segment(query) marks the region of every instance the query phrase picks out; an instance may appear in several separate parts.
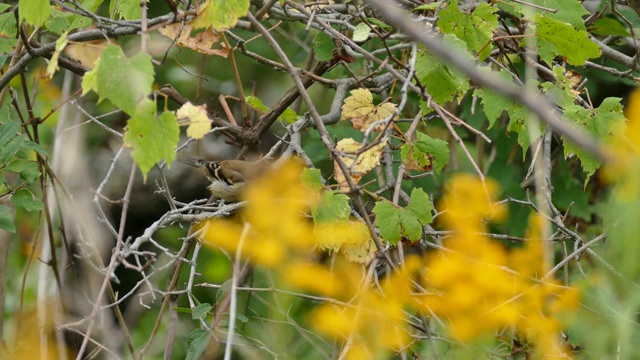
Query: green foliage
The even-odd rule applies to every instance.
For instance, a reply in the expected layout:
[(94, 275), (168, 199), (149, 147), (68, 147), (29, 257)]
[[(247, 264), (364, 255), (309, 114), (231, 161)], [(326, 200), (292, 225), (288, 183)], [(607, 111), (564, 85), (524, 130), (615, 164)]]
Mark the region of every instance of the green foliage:
[(143, 101), (139, 106), (137, 110), (128, 121), (124, 139), (125, 145), (133, 149), (132, 156), (142, 172), (145, 179), (150, 169), (158, 162), (164, 159), (170, 167), (176, 155), (175, 151), (179, 138), (179, 130), (176, 117), (172, 112), (164, 112), (159, 116), (156, 115), (155, 103), (150, 101)]
[(43, 25), (51, 13), (51, 6), (48, 0), (20, 0), (19, 5), (19, 17), (20, 23), (25, 22), (31, 25), (39, 26)]
[(90, 73), (96, 75), (89, 75), (90, 80), (95, 76), (95, 83), (91, 82), (86, 88), (83, 80), (83, 91), (85, 92), (91, 89), (97, 92), (100, 97), (99, 101), (106, 99), (129, 114), (135, 113), (139, 102), (151, 93), (151, 87), (153, 83), (154, 73), (150, 56), (144, 53), (139, 53), (128, 60), (124, 55), (121, 49), (117, 45), (109, 44), (104, 50), (100, 58), (100, 62)]
[(539, 11), (541, 15), (547, 18), (567, 23), (579, 30), (584, 30), (585, 28), (583, 17), (589, 13), (579, 0), (532, 0), (526, 4), (518, 3), (511, 3), (507, 4), (499, 3), (499, 7), (506, 11), (519, 15), (523, 15), (529, 17), (533, 16), (538, 10), (530, 5), (537, 5), (544, 9), (552, 9), (555, 11)]
[[(596, 138), (606, 144), (609, 139), (619, 135), (624, 131), (626, 120), (622, 112), (622, 106), (620, 103), (621, 98), (606, 98), (599, 107), (592, 110), (586, 109), (576, 105), (572, 105), (565, 108), (565, 116), (573, 121), (585, 129)], [(602, 163), (582, 149), (574, 145), (569, 142), (565, 141), (564, 147), (565, 157), (574, 154), (581, 160), (582, 167), (587, 175), (586, 183), (596, 170)]]
[[(429, 93), (437, 103), (442, 104), (452, 100), (457, 95), (461, 95), (469, 89), (469, 83), (466, 75), (457, 70), (431, 54), (426, 50), (421, 50), (416, 64), (416, 75), (421, 82), (425, 85)], [(472, 57), (469, 53), (464, 42), (453, 35), (449, 34), (443, 37), (444, 43), (461, 52), (471, 61)]]
[(211, 26), (214, 30), (219, 31), (231, 28), (235, 26), (239, 18), (245, 16), (249, 9), (250, 1), (248, 0), (207, 0), (201, 7), (198, 15), (193, 23), (195, 29), (205, 28)]
[(348, 219), (351, 212), (351, 209), (349, 205), (349, 198), (343, 194), (337, 194), (331, 191), (324, 191), (321, 196), (320, 203), (312, 211), (312, 215), (315, 223), (330, 222), (334, 222)]
[(449, 150), (448, 143), (440, 139), (433, 138), (423, 133), (419, 132), (416, 134), (417, 140), (411, 144), (403, 144), (401, 148), (401, 156), (404, 163), (409, 164), (410, 169), (416, 167), (427, 171), (433, 169), (438, 175), (446, 164), (449, 158)]
[[(269, 108), (263, 103), (261, 99), (255, 96), (247, 96), (245, 99), (247, 105), (261, 112), (268, 112)], [(287, 123), (293, 123), (297, 119), (297, 115), (294, 111), (288, 108), (277, 118), (280, 120)]]
[[(637, 352), (638, 276), (638, 201), (637, 120), (632, 97), (622, 102), (617, 91), (637, 80), (637, 64), (628, 64), (628, 23), (605, 6), (601, 12), (587, 11), (580, 0), (532, 0), (524, 2), (439, 0), (402, 9), (410, 23), (466, 60), (468, 68), (458, 68), (436, 56), (435, 48), (418, 42), (372, 1), (307, 4), (279, 0), (258, 18), (269, 34), (261, 33), (244, 18), (249, 10), (255, 16), (263, 4), (246, 0), (218, 0), (147, 2), (148, 34), (142, 34), (140, 0), (10, 0), (0, 5), (0, 60), (4, 90), (0, 120), (0, 229), (42, 242), (42, 234), (50, 235), (52, 250), (69, 264), (105, 257), (67, 254), (69, 238), (92, 239), (96, 230), (79, 221), (66, 222), (67, 214), (80, 212), (73, 201), (95, 195), (101, 226), (112, 223), (121, 209), (154, 211), (143, 190), (156, 191), (154, 184), (140, 185), (116, 207), (121, 191), (117, 184), (121, 163), (102, 162), (96, 154), (124, 146), (120, 160), (132, 157), (146, 180), (153, 166), (164, 161), (158, 184), (172, 210), (146, 218), (130, 217), (118, 238), (129, 239), (120, 251), (110, 253), (115, 268), (127, 268), (151, 292), (170, 291), (178, 300), (170, 330), (177, 329), (174, 354), (167, 354), (148, 336), (157, 320), (159, 338), (166, 338), (165, 314), (145, 312), (143, 321), (130, 328), (134, 349), (148, 341), (155, 357), (197, 359), (237, 321), (233, 356), (306, 358), (495, 357), (549, 358), (557, 355), (523, 322), (541, 316), (555, 322), (540, 335), (557, 340), (562, 332), (570, 338), (558, 349), (578, 344), (592, 358), (633, 358)], [(229, 158), (216, 152), (223, 141), (246, 156), (296, 153), (313, 167), (288, 174), (282, 167), (275, 172), (303, 182), (301, 190), (279, 178), (259, 187), (261, 195), (246, 200), (238, 214), (229, 214), (229, 204), (196, 204), (181, 169), (168, 167), (182, 156)], [(502, 84), (507, 83), (545, 98), (559, 120), (583, 129), (599, 146), (632, 156), (606, 166), (582, 144), (573, 144), (556, 128), (549, 146), (539, 141), (549, 126)], [(80, 134), (82, 158), (93, 166), (75, 178), (91, 175), (91, 186), (79, 190), (69, 184), (65, 164), (52, 166), (52, 158), (67, 160), (67, 154), (49, 150), (68, 134)], [(6, 263), (26, 280), (23, 290), (9, 289), (6, 304), (36, 304), (28, 260), (38, 258), (63, 268), (44, 253), (27, 254), (24, 240), (20, 251), (13, 251)], [(202, 139), (180, 142), (180, 127), (188, 124), (169, 110), (179, 108), (183, 100), (205, 105), (199, 120), (221, 130)], [(278, 103), (301, 69), (317, 71), (304, 99), (295, 98), (272, 125), (259, 115), (274, 110), (263, 103)], [(84, 72), (83, 68), (69, 66), (84, 56), (65, 48), (67, 34), (95, 65), (82, 76), (83, 96), (95, 91), (98, 101), (76, 97), (74, 83), (61, 79), (65, 71)], [(229, 122), (214, 101), (220, 94), (241, 99), (254, 110), (239, 126)], [(166, 25), (199, 29), (169, 45), (156, 40), (157, 27)], [(580, 309), (548, 309), (568, 297), (559, 290), (584, 289)], [(133, 296), (120, 284), (130, 277), (109, 273), (99, 281), (113, 285), (122, 305)], [(429, 335), (413, 322), (418, 303), (442, 320), (429, 324)], [(79, 106), (93, 118), (76, 126), (55, 117)], [(186, 265), (172, 289), (165, 286), (166, 274), (178, 264)], [(187, 41), (226, 51), (195, 56)], [(338, 60), (344, 53), (354, 56), (322, 73), (317, 61)], [(340, 157), (357, 189), (348, 188), (334, 161)], [(213, 219), (190, 224), (197, 211), (215, 212)], [(39, 55), (19, 44), (19, 25)], [(616, 7), (637, 27), (639, 17), (629, 8)], [(452, 116), (447, 127), (434, 110), (438, 105)], [(228, 214), (222, 230), (210, 231), (220, 213)], [(475, 342), (463, 336), (488, 328), (487, 335)], [(236, 313), (225, 310), (233, 289)], [(394, 262), (381, 277), (378, 272), (389, 257)], [(283, 53), (297, 70), (283, 70), (283, 65)], [(14, 314), (4, 313), (11, 329), (18, 320)], [(167, 95), (163, 84), (171, 85), (180, 96)], [(132, 230), (136, 223), (153, 223), (153, 227)], [(68, 290), (66, 268), (59, 292)], [(234, 115), (241, 111), (240, 102), (229, 104)], [(277, 51), (265, 38), (271, 36), (282, 48)], [(544, 164), (544, 173), (532, 165), (534, 158)], [(404, 83), (397, 73), (407, 76), (414, 69), (416, 74)], [(563, 260), (562, 273), (548, 271)], [(103, 264), (90, 262), (93, 269), (110, 269)], [(44, 204), (43, 190), (55, 195)], [(514, 293), (515, 273), (522, 287)], [(43, 80), (45, 65), (52, 80)], [(138, 359), (144, 354), (117, 354)], [(494, 81), (481, 81), (475, 71)], [(232, 275), (241, 287), (232, 289)], [(573, 326), (563, 318), (577, 317)], [(372, 240), (378, 233), (384, 246)], [(260, 211), (247, 211), (258, 202)], [(607, 247), (597, 246), (606, 236)]]
[(333, 52), (335, 45), (333, 39), (328, 35), (323, 32), (319, 32), (316, 36), (313, 43), (313, 47), (315, 55), (319, 61), (327, 61), (333, 58)]
[(141, 16), (140, 3), (138, 0), (119, 0), (117, 1), (110, 1), (109, 5), (109, 9), (110, 17), (113, 18), (129, 20), (140, 19)]
[(412, 241), (416, 241), (420, 239), (422, 234), (422, 226), (432, 222), (431, 212), (433, 207), (427, 194), (421, 189), (415, 188), (411, 194), (411, 200), (406, 208), (397, 207), (386, 201), (378, 201), (372, 212), (376, 215), (376, 224), (379, 228), (381, 237), (395, 246), (402, 238)]
[(583, 65), (586, 60), (599, 57), (601, 53), (600, 49), (597, 44), (591, 42), (586, 31), (582, 30), (576, 30), (572, 26), (557, 20), (538, 15), (536, 21), (537, 48), (542, 59), (550, 64), (556, 56), (560, 55), (565, 57), (568, 63), (574, 65)]
[(0, 12), (2, 12), (0, 15), (0, 35), (5, 38), (10, 39), (16, 37), (17, 33), (17, 25), (14, 13), (10, 11), (5, 13), (11, 6), (6, 4), (0, 4)]
[[(27, 211), (39, 211), (43, 209), (43, 204), (27, 187), (40, 177), (40, 171), (37, 163), (27, 159), (27, 153), (34, 150), (42, 155), (46, 155), (46, 151), (39, 145), (27, 139), (25, 134), (19, 134), (20, 126), (17, 122), (8, 121), (0, 125), (0, 197), (7, 195), (11, 195), (11, 203), (15, 206), (22, 208)], [(0, 206), (0, 229), (12, 232), (16, 231), (15, 225), (13, 224), (11, 208), (4, 206)], [(16, 182), (8, 182), (8, 179), (17, 176), (20, 180), (17, 187), (12, 184)]]
[(605, 36), (631, 36), (628, 30), (617, 20), (613, 18), (608, 17), (604, 17), (595, 21), (595, 23), (588, 28), (589, 32), (593, 34)]
[(320, 170), (318, 169), (313, 169), (305, 168), (301, 175), (301, 180), (303, 184), (311, 190), (318, 191), (324, 188), (323, 181)]
[(211, 335), (209, 331), (204, 329), (194, 329), (190, 334), (188, 340), (188, 350), (186, 358), (188, 360), (195, 360), (199, 359), (206, 349), (210, 339)]
[(471, 13), (467, 13), (460, 11), (457, 0), (452, 0), (447, 8), (441, 11), (439, 15), (440, 18), (438, 23), (443, 33), (448, 34), (454, 34), (466, 43), (469, 49), (476, 51), (480, 51), (479, 57), (482, 61), (489, 55), (492, 49), (491, 42), (493, 32), (498, 26), (498, 18), (495, 13), (497, 9), (486, 3), (480, 3)]

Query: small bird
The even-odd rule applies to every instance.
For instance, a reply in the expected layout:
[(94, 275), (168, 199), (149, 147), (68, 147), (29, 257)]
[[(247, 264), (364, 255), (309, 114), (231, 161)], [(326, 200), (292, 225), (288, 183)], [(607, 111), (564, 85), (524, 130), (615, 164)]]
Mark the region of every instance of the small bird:
[(265, 161), (251, 162), (240, 160), (209, 161), (187, 157), (183, 162), (199, 169), (207, 178), (211, 183), (208, 188), (213, 195), (225, 201), (237, 201), (246, 183), (256, 178), (268, 168), (269, 162)]

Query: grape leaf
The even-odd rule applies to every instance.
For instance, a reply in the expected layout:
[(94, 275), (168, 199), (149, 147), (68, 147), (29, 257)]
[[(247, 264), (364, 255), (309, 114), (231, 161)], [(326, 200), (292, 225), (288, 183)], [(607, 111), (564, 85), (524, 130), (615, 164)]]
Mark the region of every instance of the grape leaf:
[(110, 1), (109, 8), (109, 12), (111, 17), (117, 19), (136, 20), (141, 18), (140, 0), (119, 0), (117, 1)]
[(210, 26), (216, 31), (220, 31), (232, 28), (236, 25), (239, 18), (245, 16), (249, 10), (250, 0), (206, 0), (204, 4), (199, 7), (196, 18), (193, 20), (192, 25), (195, 29), (206, 28)]
[(333, 51), (335, 47), (335, 44), (332, 38), (324, 32), (320, 32), (315, 38), (313, 42), (313, 46), (314, 52), (316, 56), (319, 61), (327, 61), (333, 59)]
[(149, 170), (159, 161), (164, 159), (170, 166), (176, 155), (176, 149), (179, 138), (179, 129), (176, 117), (170, 112), (165, 112), (159, 116), (155, 116), (155, 103), (146, 99), (128, 121), (124, 138), (125, 146), (133, 148), (132, 156), (142, 172), (145, 181)]
[(51, 13), (51, 6), (48, 0), (19, 0), (19, 20), (21, 24), (24, 20), (29, 24), (36, 26), (42, 26), (45, 22)]
[(554, 58), (559, 55), (563, 56), (569, 64), (576, 65), (583, 65), (586, 60), (599, 57), (601, 53), (599, 46), (590, 40), (586, 31), (582, 30), (577, 30), (572, 26), (566, 23), (543, 16), (538, 15), (536, 18), (536, 24), (537, 46), (541, 59), (550, 64), (552, 63)]
[(418, 132), (416, 141), (411, 144), (403, 144), (401, 148), (401, 154), (402, 160), (406, 165), (409, 170), (414, 170), (431, 171), (432, 169), (438, 174), (446, 164), (449, 158), (449, 148), (447, 142), (437, 138), (433, 138), (423, 133)]
[(108, 44), (102, 54), (99, 64), (95, 69), (97, 78), (97, 87), (100, 100), (107, 99), (127, 113), (131, 115), (137, 111), (137, 104), (149, 94), (151, 93), (154, 76), (154, 72), (150, 56), (145, 53), (139, 53), (129, 59), (126, 59), (119, 46), (112, 44)]
[(500, 2), (498, 2), (498, 6), (504, 10), (511, 13), (515, 13), (519, 15), (531, 16), (532, 5), (537, 5), (549, 9), (553, 9), (554, 12), (545, 11), (544, 15), (550, 18), (563, 22), (568, 23), (580, 30), (585, 30), (583, 16), (589, 14), (589, 13), (581, 3), (579, 0), (529, 0), (526, 4), (522, 3), (509, 2), (508, 4)]
[(482, 1), (470, 14), (459, 10), (458, 4), (458, 0), (452, 0), (447, 8), (440, 11), (438, 25), (443, 33), (448, 34), (452, 33), (465, 42), (469, 48), (475, 51), (483, 50), (478, 54), (481, 61), (491, 54), (492, 47), (491, 40), (493, 36), (493, 32), (498, 26), (498, 17), (495, 13), (497, 9)]
[(17, 25), (15, 17), (13, 12), (9, 12), (0, 14), (0, 37), (7, 38), (12, 38), (16, 37), (17, 33)]
[(427, 194), (422, 189), (416, 188), (412, 191), (409, 205), (405, 208), (397, 208), (385, 200), (377, 202), (373, 210), (376, 215), (376, 224), (380, 230), (380, 234), (383, 239), (395, 245), (403, 238), (413, 241), (420, 240), (422, 233), (422, 226), (432, 222), (431, 210), (433, 210), (433, 206)]
[(338, 193), (337, 194), (332, 191), (324, 191), (321, 196), (318, 206), (312, 209), (312, 215), (315, 223), (319, 223), (333, 221), (348, 220), (351, 210), (348, 196)]
[[(350, 138), (340, 140), (337, 144), (336, 149), (346, 153), (353, 153), (355, 154), (336, 155), (340, 156), (349, 170), (349, 175), (352, 179), (354, 183), (358, 183), (362, 177), (375, 168), (379, 163), (382, 150), (384, 143), (375, 146), (363, 152), (356, 155), (355, 153), (360, 150), (362, 144)], [(341, 190), (347, 192), (350, 190), (344, 174), (338, 165), (338, 161), (334, 161), (334, 170), (335, 178), (339, 185)]]
[(59, 57), (62, 51), (68, 43), (67, 36), (66, 32), (61, 35), (56, 42), (55, 49), (54, 53), (52, 55), (46, 70), (48, 76), (50, 80), (58, 69), (59, 71), (58, 63)]
[[(342, 108), (341, 120), (350, 119), (354, 128), (364, 132), (375, 122), (383, 120), (393, 115), (396, 111), (396, 105), (389, 102), (377, 105), (373, 105), (373, 97), (371, 93), (368, 89), (356, 89), (351, 91), (351, 95), (345, 99)], [(381, 130), (382, 124), (374, 130)]]
[[(469, 89), (469, 83), (466, 75), (454, 68), (450, 67), (436, 56), (431, 55), (428, 51), (423, 49), (419, 53), (416, 65), (416, 75), (420, 81), (424, 84), (435, 102), (442, 105), (448, 101), (452, 100), (454, 96), (462, 94)], [(473, 60), (464, 43), (452, 34), (446, 34), (443, 40), (447, 45), (456, 50), (471, 61)]]
[(206, 105), (195, 106), (190, 102), (186, 102), (176, 113), (177, 120), (188, 119), (189, 123), (187, 130), (187, 136), (188, 136), (194, 139), (202, 139), (211, 129), (211, 121), (207, 114)]
[[(626, 126), (626, 120), (622, 111), (621, 98), (609, 97), (604, 100), (598, 108), (592, 110), (576, 105), (572, 105), (565, 108), (564, 115), (592, 134), (596, 139), (604, 142), (620, 135), (624, 130)], [(565, 157), (573, 153), (581, 160), (582, 167), (586, 174), (585, 186), (590, 178), (601, 164), (601, 162), (582, 149), (569, 142), (565, 141), (564, 146)]]
[(595, 23), (588, 28), (589, 32), (596, 35), (611, 36), (631, 36), (628, 30), (616, 19), (607, 17), (603, 17), (595, 21)]
[(354, 30), (353, 34), (352, 39), (357, 42), (362, 42), (367, 40), (370, 33), (371, 33), (371, 29), (366, 23), (362, 22), (357, 25)]

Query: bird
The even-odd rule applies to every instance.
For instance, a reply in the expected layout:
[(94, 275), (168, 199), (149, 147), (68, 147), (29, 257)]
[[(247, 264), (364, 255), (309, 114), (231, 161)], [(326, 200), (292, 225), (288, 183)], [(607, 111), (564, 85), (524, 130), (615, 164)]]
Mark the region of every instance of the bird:
[(260, 176), (268, 168), (269, 162), (263, 160), (252, 162), (241, 160), (233, 160), (211, 161), (187, 157), (183, 162), (199, 169), (207, 178), (211, 183), (208, 188), (212, 195), (225, 201), (233, 202), (238, 200), (246, 184)]

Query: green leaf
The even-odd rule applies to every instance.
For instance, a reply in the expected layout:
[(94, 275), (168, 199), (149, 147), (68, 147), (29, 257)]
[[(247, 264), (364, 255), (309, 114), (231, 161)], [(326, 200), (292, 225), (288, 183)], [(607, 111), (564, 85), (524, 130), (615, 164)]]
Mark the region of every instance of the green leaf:
[(367, 21), (378, 28), (385, 29), (390, 29), (393, 27), (376, 18), (367, 18)]
[(125, 146), (133, 148), (132, 156), (142, 172), (145, 182), (148, 171), (159, 161), (164, 159), (170, 166), (176, 155), (176, 149), (179, 138), (179, 129), (175, 115), (171, 112), (165, 112), (159, 117), (155, 115), (155, 103), (148, 100), (143, 102), (135, 113), (128, 121), (124, 138)]
[(446, 163), (449, 155), (449, 151), (447, 142), (437, 139), (432, 138), (422, 133), (418, 133), (418, 140), (413, 143), (406, 143), (401, 146), (401, 158), (403, 162), (409, 170), (415, 170), (428, 171), (435, 170), (436, 173), (439, 173)]
[[(565, 110), (564, 115), (593, 135), (596, 139), (605, 142), (623, 133), (626, 127), (626, 120), (624, 116), (620, 98), (610, 97), (604, 100), (598, 108), (592, 110), (576, 105), (568, 106)], [(569, 156), (572, 152), (581, 160), (582, 167), (586, 174), (585, 186), (589, 179), (602, 163), (582, 149), (569, 142), (564, 141), (564, 148), (565, 156)]]
[(248, 323), (249, 319), (243, 314), (239, 313), (236, 313), (236, 317), (235, 315), (236, 320), (242, 323)]
[(249, 9), (250, 4), (250, 0), (206, 0), (204, 4), (200, 8), (197, 15), (192, 24), (195, 29), (205, 28), (211, 26), (215, 31), (220, 31), (232, 28), (237, 24), (238, 19), (246, 15)]
[(139, 53), (130, 59), (126, 59), (119, 46), (113, 44), (109, 44), (102, 53), (99, 65), (96, 69), (98, 93), (100, 97), (100, 101), (107, 99), (130, 115), (136, 111), (138, 102), (139, 102), (151, 93), (154, 76), (154, 72), (150, 56), (145, 53)]
[(11, 208), (4, 206), (0, 205), (0, 229), (3, 230), (7, 231), (11, 233), (15, 233), (16, 231), (15, 224), (14, 226), (13, 219), (13, 214)]
[(17, 34), (17, 23), (13, 12), (7, 12), (9, 13), (0, 14), (0, 37), (9, 38), (15, 38)]
[(16, 207), (20, 207), (28, 211), (39, 211), (43, 209), (43, 203), (37, 199), (35, 197), (28, 189), (23, 188), (16, 191), (12, 197), (11, 201)]
[(69, 33), (69, 28), (70, 24), (69, 21), (70, 13), (64, 13), (59, 10), (54, 8), (53, 14), (47, 19), (46, 24), (46, 28), (52, 32), (59, 35), (65, 32)]
[(351, 211), (349, 204), (349, 197), (343, 194), (337, 193), (330, 191), (323, 192), (318, 206), (314, 209), (312, 209), (312, 214), (315, 223), (331, 222), (348, 219)]
[[(418, 78), (426, 87), (429, 93), (437, 103), (441, 105), (453, 99), (454, 95), (460, 95), (466, 92), (469, 88), (469, 83), (466, 75), (454, 68), (449, 66), (437, 57), (432, 55), (426, 50), (419, 51), (419, 53), (416, 65), (416, 74)], [(471, 61), (474, 60), (468, 52), (464, 43), (453, 35), (449, 34), (444, 36), (444, 43), (458, 51), (460, 55), (467, 58)]]
[[(9, 53), (13, 51), (17, 44), (17, 39), (15, 38), (4, 38), (0, 36), (0, 53), (5, 53), (5, 54)], [(4, 65), (4, 60), (3, 63)]]
[(366, 23), (362, 22), (357, 25), (354, 30), (353, 34), (352, 39), (357, 42), (362, 42), (367, 40), (371, 31), (371, 29)]
[[(247, 105), (261, 112), (268, 112), (269, 108), (263, 103), (261, 99), (255, 96), (246, 96), (245, 99)], [(284, 121), (288, 123), (294, 123), (297, 119), (297, 115), (294, 111), (287, 107), (283, 112), (278, 118), (279, 120)]]
[(12, 162), (4, 169), (15, 172), (20, 174), (20, 178), (24, 180), (27, 184), (31, 183), (38, 178), (41, 174), (39, 168), (38, 163), (33, 161), (22, 159), (17, 159)]
[(232, 280), (230, 279), (221, 284), (216, 293), (215, 298), (216, 303), (217, 303), (225, 296), (230, 293), (231, 290)]
[(213, 309), (213, 305), (206, 303), (202, 303), (200, 304), (199, 304), (193, 309), (192, 314), (192, 319), (196, 320), (205, 318), (209, 312)]
[(486, 3), (482, 2), (476, 7), (472, 13), (460, 12), (457, 0), (452, 0), (447, 8), (440, 11), (438, 25), (444, 34), (454, 34), (465, 42), (469, 48), (475, 51), (482, 50), (479, 56), (481, 61), (491, 54), (492, 46), (491, 40), (493, 36), (493, 32), (498, 26), (498, 17), (495, 13), (498, 9), (491, 6)]
[(333, 51), (335, 47), (334, 40), (330, 36), (323, 32), (320, 32), (315, 38), (313, 42), (313, 47), (316, 58), (320, 61), (327, 61), (333, 59)]
[(507, 12), (519, 14), (531, 17), (534, 12), (532, 5), (537, 5), (543, 8), (556, 10), (555, 12), (545, 11), (540, 12), (545, 16), (559, 21), (568, 23), (580, 30), (585, 30), (583, 16), (589, 14), (589, 13), (581, 3), (579, 0), (530, 0), (525, 3), (527, 4), (511, 2), (502, 4), (498, 1), (498, 6)]
[(503, 112), (510, 108), (515, 102), (499, 94), (497, 91), (485, 88), (480, 88), (482, 89), (477, 89), (474, 93), (474, 95), (480, 98), (484, 108), (484, 112), (489, 122), (488, 129), (492, 128), (496, 121), (501, 116)]
[(67, 36), (66, 32), (57, 39), (54, 53), (51, 56), (46, 72), (50, 80), (58, 69), (58, 64), (59, 58), (61, 53), (68, 43)]
[(425, 4), (421, 5), (412, 9), (411, 11), (421, 11), (425, 10), (427, 11), (436, 10), (439, 5), (439, 3), (437, 2), (431, 2), (433, 3)]
[(380, 234), (383, 239), (395, 245), (403, 238), (413, 241), (417, 241), (421, 238), (422, 232), (422, 225), (432, 222), (431, 210), (434, 208), (427, 195), (420, 189), (413, 189), (410, 202), (406, 209), (396, 207), (384, 200), (377, 202), (373, 210), (376, 215), (376, 224), (380, 230)]
[(414, 188), (411, 194), (409, 203), (406, 209), (410, 212), (419, 220), (421, 224), (427, 224), (432, 223), (433, 219), (432, 217), (433, 205), (429, 197), (422, 189), (418, 188)]
[[(68, 30), (76, 29), (81, 27), (85, 27), (92, 23), (93, 19), (88, 17), (84, 17), (79, 15), (75, 15), (71, 17), (73, 18), (72, 22)], [(97, 11), (98, 7), (102, 4), (103, 0), (85, 0), (81, 2), (83, 7), (94, 13)]]
[(109, 12), (111, 17), (113, 18), (129, 20), (136, 20), (141, 18), (140, 0), (120, 0), (116, 1), (110, 1), (109, 8)]
[(277, 118), (282, 121), (291, 124), (298, 120), (298, 116), (292, 109), (288, 108), (284, 110), (284, 112)]
[(554, 58), (559, 55), (563, 56), (569, 64), (576, 65), (583, 65), (586, 60), (599, 57), (601, 54), (600, 48), (590, 40), (586, 31), (582, 30), (577, 30), (571, 25), (547, 17), (536, 15), (537, 25), (535, 32), (537, 36), (537, 46), (541, 59), (550, 64), (552, 63)]
[(4, 164), (8, 162), (20, 149), (25, 139), (25, 135), (21, 134), (10, 141), (0, 149), (0, 164)]
[(631, 36), (626, 27), (622, 25), (619, 21), (613, 18), (604, 17), (597, 20), (594, 24), (589, 27), (589, 32), (596, 35), (609, 36)]
[(21, 24), (24, 20), (29, 24), (36, 26), (42, 26), (45, 22), (51, 13), (51, 6), (48, 0), (19, 0), (19, 19)]
[(189, 334), (188, 343), (188, 351), (186, 357), (187, 360), (195, 360), (199, 359), (206, 349), (210, 339), (211, 335), (209, 331), (202, 329), (195, 329)]
[(43, 155), (48, 156), (48, 152), (39, 144), (35, 142), (26, 139), (23, 145), (24, 148), (33, 150)]
[(96, 94), (99, 91), (98, 86), (98, 82), (97, 73), (100, 66), (100, 57), (94, 63), (94, 67), (92, 70), (88, 71), (83, 75), (81, 84), (82, 90), (82, 97), (90, 91), (94, 91)]
[(318, 191), (324, 189), (323, 181), (320, 170), (316, 168), (312, 169), (305, 167), (302, 172), (300, 177), (302, 184), (308, 188), (313, 191)]
[(432, 167), (438, 175), (446, 164), (449, 158), (449, 147), (447, 142), (443, 140), (431, 137), (423, 133), (419, 132), (417, 134), (417, 140), (414, 144), (417, 151), (429, 157)]
[(4, 147), (9, 141), (11, 139), (16, 136), (20, 128), (20, 123), (12, 121), (8, 121), (0, 125), (0, 147)]
[(529, 120), (532, 115), (529, 110), (518, 103), (513, 103), (507, 110), (510, 120), (506, 130), (509, 132), (515, 132), (518, 136), (518, 143), (523, 149), (523, 160), (526, 155), (526, 152), (531, 144), (531, 139), (529, 133)]
[(259, 111), (264, 112), (268, 112), (269, 108), (265, 106), (263, 102), (258, 97), (254, 96), (246, 96), (245, 99), (246, 103), (251, 107)]

